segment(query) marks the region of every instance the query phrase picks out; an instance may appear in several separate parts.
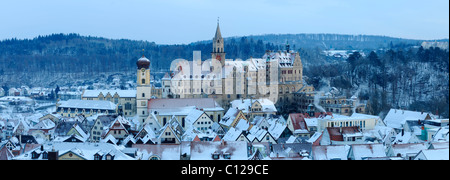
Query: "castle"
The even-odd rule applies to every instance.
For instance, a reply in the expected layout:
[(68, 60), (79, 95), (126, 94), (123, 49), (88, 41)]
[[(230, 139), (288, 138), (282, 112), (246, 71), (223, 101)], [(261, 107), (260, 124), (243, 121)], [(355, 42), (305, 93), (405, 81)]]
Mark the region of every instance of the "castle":
[[(230, 108), (230, 102), (237, 99), (253, 99), (266, 98), (274, 102), (275, 104), (286, 103), (294, 101), (294, 93), (303, 92), (310, 92), (315, 91), (313, 87), (306, 84), (303, 80), (303, 67), (301, 59), (298, 52), (290, 51), (290, 46), (286, 44), (286, 50), (276, 52), (268, 51), (260, 58), (251, 58), (245, 61), (226, 59), (226, 54), (224, 42), (218, 21), (216, 32), (213, 41), (213, 45), (211, 55), (211, 59), (204, 61), (201, 60), (200, 52), (194, 52), (194, 56), (193, 61), (181, 60), (176, 60), (172, 62), (171, 69), (171, 74), (167, 73), (162, 79), (162, 98), (213, 98), (225, 109)], [(151, 98), (151, 93), (149, 60), (143, 56), (137, 62), (137, 91), (136, 100), (137, 114), (142, 118), (148, 116), (147, 107), (148, 102)]]

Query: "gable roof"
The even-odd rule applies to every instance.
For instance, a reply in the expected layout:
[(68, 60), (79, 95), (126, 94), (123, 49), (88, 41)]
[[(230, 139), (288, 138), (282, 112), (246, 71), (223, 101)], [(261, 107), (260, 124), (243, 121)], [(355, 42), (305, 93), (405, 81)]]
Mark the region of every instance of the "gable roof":
[(2, 146), (0, 149), (0, 160), (11, 160), (14, 156), (10, 150), (5, 146)]
[(412, 111), (396, 109), (390, 109), (390, 110), (384, 119), (384, 121), (386, 125), (387, 126), (398, 129), (402, 129), (403, 128), (403, 124), (407, 121), (405, 120), (424, 120), (428, 117), (430, 117), (431, 116), (427, 113)]
[(326, 129), (329, 135), (331, 141), (344, 141), (344, 137), (363, 136), (363, 135), (357, 126), (352, 126), (348, 127), (327, 127)]
[(334, 159), (347, 160), (347, 158), (349, 150), (349, 146), (341, 145), (336, 145), (332, 146), (312, 146), (312, 152), (314, 161), (315, 160), (332, 160)]
[[(304, 115), (300, 113), (290, 113), (289, 116), (293, 125), (294, 131), (301, 132), (306, 131), (304, 130), (308, 131), (308, 127), (305, 120)], [(300, 131), (297, 131), (298, 130)]]
[(191, 150), (190, 154), (191, 156), (191, 160), (213, 160), (212, 158), (212, 154), (217, 153), (219, 154), (219, 160), (224, 160), (223, 156), (222, 155), (226, 153), (230, 153), (230, 160), (246, 160), (248, 159), (247, 152), (247, 142), (237, 141), (218, 141), (216, 142), (191, 142)]
[[(296, 157), (306, 157), (310, 155), (312, 150), (312, 144), (310, 143), (291, 143), (287, 144), (272, 144), (273, 150), (271, 154), (271, 157), (277, 157), (277, 153), (278, 153), (278, 157), (291, 157), (289, 158)], [(303, 152), (303, 156), (301, 155)]]
[(412, 144), (395, 144), (391, 145), (392, 155), (392, 156), (396, 156), (399, 154), (403, 157), (404, 157), (408, 154), (416, 154), (420, 152), (421, 150), (428, 149), (425, 143), (414, 143)]
[(119, 116), (110, 124), (109, 129), (109, 131), (114, 130), (123, 130), (127, 133), (125, 134), (129, 134), (128, 130), (126, 126), (129, 126), (129, 122), (121, 116)]
[(351, 145), (351, 151), (353, 156), (355, 160), (363, 160), (367, 158), (375, 158), (386, 157), (385, 149), (383, 145), (384, 144), (355, 144)]
[(261, 109), (262, 112), (269, 112), (267, 113), (277, 112), (277, 110), (273, 102), (268, 99), (263, 98), (261, 99), (243, 99), (233, 100), (231, 103), (231, 108), (236, 108), (243, 111), (243, 113), (248, 113), (252, 110), (250, 109), (255, 103), (259, 103), (260, 104), (262, 108)]
[[(188, 125), (192, 125), (206, 112), (202, 111), (196, 109), (192, 109), (186, 117), (185, 118), (187, 124), (188, 122)], [(208, 117), (207, 115), (208, 119), (210, 119), (209, 115)]]
[[(430, 149), (420, 150), (422, 151), (418, 153), (421, 154), (427, 159), (425, 160), (449, 160), (449, 148), (445, 148), (447, 149)], [(419, 156), (418, 154), (417, 158)]]

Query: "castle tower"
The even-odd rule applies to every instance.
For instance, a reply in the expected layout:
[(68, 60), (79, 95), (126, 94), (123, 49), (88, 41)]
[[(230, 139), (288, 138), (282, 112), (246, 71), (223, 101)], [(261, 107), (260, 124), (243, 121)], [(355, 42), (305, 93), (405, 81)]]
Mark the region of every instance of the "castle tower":
[(294, 62), (293, 61), (294, 77), (295, 75), (294, 81), (298, 81), (302, 82), (303, 76), (303, 67), (301, 59), (298, 52), (296, 52)]
[(221, 35), (221, 33), (219, 25), (219, 21), (218, 20), (217, 27), (215, 36), (213, 39), (213, 50), (211, 54), (212, 54), (212, 59), (216, 59), (220, 61), (222, 66), (223, 67), (225, 63), (225, 56), (226, 54), (224, 50), (224, 41)]
[(148, 100), (151, 99), (151, 95), (150, 74), (150, 60), (148, 59), (143, 55), (137, 62), (137, 88), (136, 93), (137, 91), (136, 98), (137, 114), (140, 122), (144, 122), (148, 115)]

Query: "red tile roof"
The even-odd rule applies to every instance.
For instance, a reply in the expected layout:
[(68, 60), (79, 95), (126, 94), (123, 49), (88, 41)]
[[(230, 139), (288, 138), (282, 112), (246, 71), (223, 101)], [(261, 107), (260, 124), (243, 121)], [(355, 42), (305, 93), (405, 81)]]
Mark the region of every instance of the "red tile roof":
[(343, 141), (343, 135), (341, 134), (340, 127), (327, 127), (327, 130), (329, 134), (330, 138), (330, 140), (337, 141)]
[(220, 137), (218, 136), (216, 136), (213, 141), (213, 142), (217, 141), (221, 141)]
[(193, 141), (200, 142), (200, 138), (199, 140), (198, 134), (194, 139)]
[(306, 123), (304, 119), (304, 114), (298, 113), (292, 113), (288, 115), (291, 117), (291, 118), (294, 129), (295, 130), (299, 129), (303, 129), (307, 130), (308, 128)]

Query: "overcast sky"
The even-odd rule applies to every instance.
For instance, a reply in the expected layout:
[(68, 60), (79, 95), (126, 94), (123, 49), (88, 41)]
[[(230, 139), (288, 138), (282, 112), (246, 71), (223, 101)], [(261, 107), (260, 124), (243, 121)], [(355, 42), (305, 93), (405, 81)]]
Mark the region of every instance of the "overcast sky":
[(19, 39), (28, 38), (55, 33), (73, 33), (117, 39), (147, 40), (162, 44), (180, 44), (212, 39), (214, 35), (217, 21), (218, 16), (223, 37), (270, 34), (323, 33), (381, 35), (404, 38), (427, 40), (449, 38), (449, 0), (313, 0), (225, 0), (218, 2), (220, 0), (0, 0), (0, 40), (7, 39), (15, 37)]

